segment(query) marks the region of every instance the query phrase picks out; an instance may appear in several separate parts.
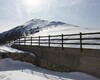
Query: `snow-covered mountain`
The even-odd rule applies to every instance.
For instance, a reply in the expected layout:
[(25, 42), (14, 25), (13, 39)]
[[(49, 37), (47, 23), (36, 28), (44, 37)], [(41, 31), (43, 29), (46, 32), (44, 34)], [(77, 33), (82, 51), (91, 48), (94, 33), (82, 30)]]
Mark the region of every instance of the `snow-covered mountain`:
[(34, 19), (31, 20), (22, 25), (16, 27), (8, 31), (4, 32), (0, 34), (0, 44), (3, 44), (13, 40), (15, 40), (23, 36), (26, 36), (30, 34), (33, 34), (40, 31), (41, 30), (43, 29), (41, 28), (45, 28), (55, 26), (55, 27), (58, 26), (71, 26), (76, 27), (78, 26), (71, 25), (63, 22), (57, 21), (52, 21), (50, 22), (46, 20)]

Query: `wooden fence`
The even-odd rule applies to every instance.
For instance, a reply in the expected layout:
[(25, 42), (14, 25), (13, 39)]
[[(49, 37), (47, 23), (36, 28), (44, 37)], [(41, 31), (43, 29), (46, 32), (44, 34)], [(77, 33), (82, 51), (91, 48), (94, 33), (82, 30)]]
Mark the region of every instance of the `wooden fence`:
[[(45, 36), (31, 37), (22, 37), (15, 41), (14, 40), (14, 44), (20, 45), (24, 44), (22, 45), (31, 45), (31, 46), (35, 44), (39, 46), (39, 47), (43, 45), (41, 44), (43, 44), (49, 47), (50, 49), (51, 45), (61, 45), (62, 49), (64, 48), (64, 45), (78, 45), (81, 51), (83, 50), (83, 45), (91, 45), (89, 46), (93, 45), (91, 46), (96, 45), (100, 45), (100, 32), (96, 32), (94, 33), (86, 33), (72, 34), (68, 34), (54, 35)], [(88, 41), (89, 42), (84, 42), (84, 41)], [(72, 42), (67, 42), (70, 41)], [(76, 41), (78, 42), (75, 42)]]

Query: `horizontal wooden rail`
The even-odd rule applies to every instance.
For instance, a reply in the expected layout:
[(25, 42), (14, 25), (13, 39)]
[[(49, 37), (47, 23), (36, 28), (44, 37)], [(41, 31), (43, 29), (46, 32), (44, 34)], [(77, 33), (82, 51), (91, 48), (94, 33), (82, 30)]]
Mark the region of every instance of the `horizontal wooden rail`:
[(82, 33), (82, 35), (91, 35), (100, 34), (100, 32), (94, 32), (90, 33)]
[[(82, 38), (82, 40), (100, 40), (100, 38)], [(65, 38), (62, 40), (80, 40), (80, 38), (71, 38), (67, 39), (69, 38)], [(63, 39), (49, 39), (52, 41), (56, 41), (61, 40)], [(41, 41), (48, 41), (48, 39), (41, 39)], [(32, 41), (38, 41), (38, 39), (32, 39)], [(26, 41), (31, 41), (31, 39), (27, 39)], [(26, 40), (20, 40), (21, 42)]]
[[(100, 45), (100, 43), (82, 43), (82, 45)], [(71, 44), (78, 45), (81, 43), (62, 43), (65, 44), (70, 44), (73, 45)], [(50, 44), (63, 44), (61, 43), (51, 42)], [(42, 44), (48, 44), (48, 42), (41, 42), (39, 43)], [(38, 43), (40, 42), (32, 42), (33, 43)], [(19, 42), (14, 42), (17, 44), (19, 43)], [(29, 43), (31, 42), (27, 42), (26, 43), (26, 44)], [(22, 43), (24, 42), (20, 42), (20, 43)]]

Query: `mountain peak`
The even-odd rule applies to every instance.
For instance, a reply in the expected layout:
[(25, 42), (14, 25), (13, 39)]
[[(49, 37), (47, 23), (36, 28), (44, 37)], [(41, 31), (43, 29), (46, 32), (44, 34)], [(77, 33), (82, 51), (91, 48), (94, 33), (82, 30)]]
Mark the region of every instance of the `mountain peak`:
[(14, 40), (23, 36), (26, 36), (30, 34), (33, 34), (40, 31), (41, 30), (46, 27), (54, 27), (52, 26), (57, 27), (62, 26), (60, 27), (66, 26), (64, 27), (71, 26), (69, 27), (73, 26), (71, 27), (77, 27), (75, 25), (71, 25), (63, 22), (57, 21), (50, 21), (38, 19), (31, 19), (31, 20), (20, 26), (18, 26), (10, 30), (0, 34), (0, 41), (1, 39), (0, 45), (2, 43), (6, 43), (6, 42)]

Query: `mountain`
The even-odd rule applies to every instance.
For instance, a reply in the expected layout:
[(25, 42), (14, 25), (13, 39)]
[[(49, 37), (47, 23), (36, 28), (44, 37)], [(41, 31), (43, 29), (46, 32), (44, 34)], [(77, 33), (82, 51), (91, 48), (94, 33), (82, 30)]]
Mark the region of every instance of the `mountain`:
[(78, 26), (71, 25), (63, 22), (57, 21), (52, 21), (50, 22), (46, 20), (37, 19), (33, 19), (29, 21), (22, 25), (16, 27), (8, 31), (4, 32), (0, 34), (0, 44), (4, 44), (17, 39), (28, 35), (31, 34), (33, 34), (39, 32), (42, 28), (54, 26), (56, 27), (57, 26), (70, 26), (68, 25), (76, 27)]

